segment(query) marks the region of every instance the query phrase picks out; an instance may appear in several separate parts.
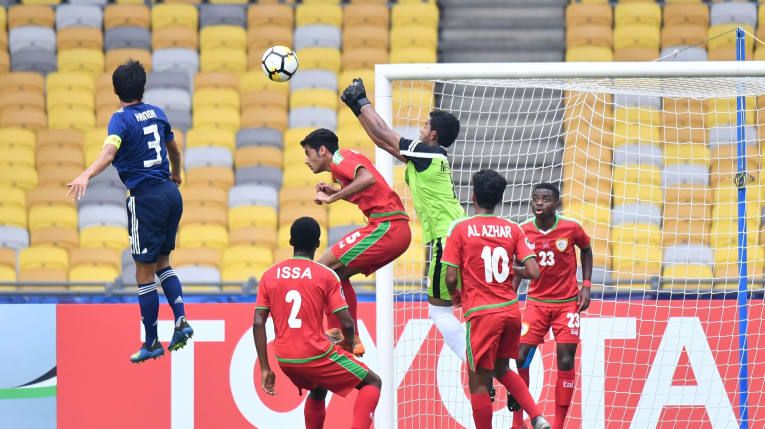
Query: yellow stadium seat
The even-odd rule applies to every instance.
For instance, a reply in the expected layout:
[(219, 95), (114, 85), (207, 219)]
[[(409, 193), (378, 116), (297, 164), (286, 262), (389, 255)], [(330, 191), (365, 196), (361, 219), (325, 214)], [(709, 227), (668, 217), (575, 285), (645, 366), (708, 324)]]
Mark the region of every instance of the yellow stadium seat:
[[(16, 269), (16, 258), (17, 260), (16, 252), (12, 249), (4, 248), (0, 248), (0, 282), (14, 282), (17, 280)], [(13, 290), (13, 287), (5, 286), (0, 286), (0, 290)]]
[(70, 250), (79, 246), (80, 243), (79, 236), (77, 229), (72, 228), (50, 227), (33, 230), (30, 233), (30, 244), (33, 246), (44, 245), (62, 248)]
[(225, 88), (205, 88), (196, 90), (195, 90), (193, 98), (193, 107), (194, 111), (200, 110), (205, 108), (212, 107), (239, 111), (240, 107), (240, 98), (237, 90)]
[(331, 183), (331, 174), (327, 173), (323, 173), (315, 176), (306, 166), (302, 168), (286, 168), (283, 177), (283, 187), (293, 187), (306, 186), (311, 187), (320, 182)]
[(90, 49), (103, 50), (103, 34), (100, 28), (86, 27), (68, 27), (59, 30), (56, 35), (56, 44), (59, 51), (63, 50), (80, 48), (85, 49)]
[(75, 107), (71, 108), (63, 108), (54, 110), (49, 112), (48, 121), (49, 127), (52, 129), (67, 129), (72, 128), (82, 130), (90, 129), (95, 127), (95, 117), (92, 109), (88, 109), (80, 107)]
[(662, 125), (662, 116), (661, 111), (650, 108), (634, 106), (628, 107), (614, 107), (614, 116), (616, 121), (620, 122), (635, 123), (658, 126), (658, 125)]
[(79, 108), (92, 111), (94, 108), (94, 98), (92, 92), (80, 89), (55, 89), (57, 90), (48, 91), (47, 98), (47, 108), (50, 115), (54, 110), (64, 109), (62, 110)]
[[(668, 265), (663, 268), (663, 274), (664, 280), (678, 280), (680, 283), (673, 286), (685, 288), (686, 289), (687, 285), (685, 281), (688, 280), (713, 280), (713, 274), (712, 269), (709, 265), (697, 264), (675, 264), (671, 265)], [(669, 288), (672, 288), (673, 284), (669, 284)], [(711, 288), (711, 283), (706, 286)]]
[(67, 279), (68, 263), (68, 254), (66, 250), (47, 246), (33, 246), (21, 250), (18, 257), (19, 263), (19, 281), (26, 282), (40, 282), (38, 281), (65, 282)]
[(413, 47), (411, 48), (404, 48), (391, 50), (390, 57), (390, 63), (433, 63), (437, 62), (437, 53), (435, 49), (425, 48)]
[(241, 128), (258, 128), (263, 127), (276, 129), (280, 131), (286, 131), (288, 124), (288, 115), (286, 110), (276, 109), (271, 107), (256, 106), (243, 109), (241, 117), (242, 119)]
[(211, 146), (225, 147), (232, 151), (235, 149), (235, 133), (229, 130), (211, 127), (201, 127), (197, 128), (193, 128), (188, 131), (186, 145), (187, 148)]
[(253, 246), (237, 246), (224, 249), (222, 259), (222, 266), (224, 270), (228, 267), (237, 266), (268, 265), (273, 264), (273, 254), (272, 249)]
[(277, 26), (290, 29), (294, 27), (294, 15), (292, 6), (281, 4), (265, 4), (261, 3), (250, 6), (248, 10), (248, 28), (254, 28), (269, 25)]
[(115, 249), (78, 248), (70, 250), (69, 277), (70, 282), (113, 282), (119, 275), (121, 268), (120, 255)]
[(41, 228), (52, 227), (73, 228), (77, 228), (77, 210), (75, 206), (53, 205), (51, 206), (37, 206), (29, 208), (29, 230), (35, 230)]
[(645, 243), (637, 244), (630, 244), (612, 245), (611, 268), (614, 272), (611, 276), (619, 280), (643, 280), (660, 275), (661, 270), (662, 252), (661, 247)]
[(246, 39), (247, 39), (246, 31), (242, 27), (227, 25), (214, 25), (202, 28), (200, 32), (200, 47), (201, 51), (223, 48), (241, 50), (243, 51), (247, 49)]
[(616, 123), (614, 129), (614, 147), (618, 147), (626, 144), (642, 142), (648, 143), (649, 142), (656, 145), (660, 145), (662, 141), (661, 134), (662, 128), (659, 126), (653, 126), (648, 124), (630, 123)]
[[(271, 81), (266, 77), (262, 71), (258, 67), (258, 70), (245, 73), (246, 74), (241, 75), (239, 82), (239, 89), (240, 93), (259, 90), (272, 90), (287, 93), (289, 92), (289, 85), (284, 84)], [(301, 66), (302, 67), (303, 58), (300, 58)]]
[(7, 20), (7, 16), (6, 9), (4, 8), (0, 8), (0, 29), (5, 30), (6, 28)]
[[(56, 91), (80, 91), (86, 93), (94, 93), (95, 89), (95, 82), (92, 76), (86, 73), (78, 72), (54, 72), (47, 75), (46, 80), (46, 91), (49, 99)], [(50, 100), (48, 100), (49, 104), (50, 106)]]
[(210, 5), (211, 4), (240, 4), (244, 5), (248, 3), (248, 0), (209, 0)]
[(13, 206), (0, 205), (0, 225), (9, 226), (16, 226), (24, 228), (28, 227), (27, 226), (27, 212), (23, 207)]
[(567, 29), (566, 34), (566, 44), (567, 48), (594, 46), (609, 48), (613, 48), (613, 32), (610, 26), (598, 25), (583, 25)]
[[(713, 220), (710, 232), (710, 243), (712, 247), (716, 249), (726, 247), (736, 247), (738, 240), (738, 222), (729, 218), (722, 220)], [(748, 234), (748, 243), (750, 246), (758, 244), (759, 238), (754, 231), (759, 230), (759, 218), (753, 219), (747, 219), (747, 230), (753, 232)]]
[(659, 226), (651, 224), (642, 224), (637, 223), (633, 224), (624, 224), (612, 227), (609, 234), (609, 240), (615, 245), (627, 245), (631, 243), (649, 244), (659, 246), (661, 243), (661, 236), (662, 232)]
[(386, 1), (378, 4), (373, 4), (353, 3), (345, 5), (343, 17), (343, 22), (344, 32), (351, 27), (359, 27), (366, 26), (369, 28), (376, 27), (387, 30), (390, 26), (390, 12)]
[(305, 216), (313, 217), (319, 224), (323, 226), (327, 224), (327, 207), (317, 205), (313, 202), (313, 198), (288, 205), (280, 207), (279, 214), (279, 223), (280, 227), (292, 224), (296, 219)]
[(185, 186), (181, 191), (183, 196), (184, 207), (191, 210), (202, 209), (209, 207), (224, 209), (227, 209), (228, 205), (228, 195), (224, 190), (206, 185)]
[(302, 107), (318, 107), (337, 110), (338, 106), (338, 98), (335, 91), (328, 89), (311, 88), (309, 89), (301, 89), (290, 92), (290, 108), (294, 109)]
[(12, 170), (10, 169), (0, 169), (0, 186), (6, 186), (15, 187), (26, 190), (32, 189), (38, 185), (38, 178), (37, 171), (31, 167), (17, 167)]
[(394, 26), (390, 33), (390, 45), (392, 51), (413, 47), (417, 47), (431, 50), (435, 50), (438, 44), (438, 33), (436, 28), (422, 26), (420, 25), (410, 25), (404, 26)]
[(233, 132), (239, 131), (240, 125), (240, 118), (239, 109), (225, 108), (210, 106), (205, 106), (195, 110), (193, 117), (193, 128), (217, 128)]
[(403, 4), (394, 4), (392, 11), (392, 17), (391, 21), (394, 28), (397, 26), (418, 25), (434, 28), (438, 28), (439, 20), (439, 14), (438, 7), (433, 3), (421, 4), (423, 3)]
[(318, 24), (325, 25), (330, 25), (338, 27), (342, 26), (342, 9), (339, 5), (309, 4), (301, 4), (296, 8), (295, 17), (295, 27)]
[(55, 15), (53, 10), (50, 6), (42, 5), (16, 5), (8, 8), (8, 30), (21, 26), (39, 26), (53, 28), (55, 21)]
[(314, 188), (308, 187), (283, 187), (279, 192), (279, 206), (286, 206), (292, 204), (297, 204), (306, 201), (312, 201), (316, 193)]
[(257, 166), (267, 166), (279, 168), (283, 168), (283, 153), (279, 148), (268, 146), (248, 146), (239, 148), (236, 151), (234, 160), (236, 169)]
[(613, 24), (613, 12), (611, 6), (607, 4), (577, 3), (570, 3), (566, 8), (566, 26), (569, 30), (582, 25), (596, 25), (605, 26), (611, 28)]
[(152, 47), (154, 50), (170, 48), (180, 48), (196, 50), (198, 49), (198, 33), (195, 28), (181, 27), (163, 27), (165, 28), (154, 29), (152, 32)]
[[(711, 57), (713, 52), (731, 52), (732, 59), (735, 59), (736, 33), (734, 30), (738, 27), (742, 28), (749, 34), (754, 34), (754, 28), (746, 24), (734, 23), (713, 25), (709, 27), (707, 35), (707, 47)], [(745, 41), (746, 58), (751, 58), (754, 46), (754, 39), (748, 36)]]
[(710, 232), (711, 222), (700, 220), (671, 220), (665, 217), (662, 230), (662, 246), (671, 246), (688, 243), (697, 244), (703, 244), (708, 245), (710, 242)]
[(105, 63), (105, 68), (106, 72), (113, 72), (116, 68), (130, 60), (139, 61), (144, 67), (147, 73), (152, 71), (152, 55), (150, 51), (141, 49), (122, 48), (120, 49), (113, 49), (106, 52)]
[(198, 25), (198, 12), (195, 6), (183, 4), (158, 4), (151, 7), (152, 25), (152, 29), (156, 30), (167, 27), (185, 27), (193, 29), (197, 29)]
[(288, 102), (289, 96), (287, 92), (276, 90), (250, 90), (240, 93), (240, 101), (242, 110), (249, 108), (256, 108), (273, 109), (286, 112), (288, 107)]
[(113, 226), (91, 226), (80, 230), (80, 247), (85, 248), (107, 248), (121, 251), (129, 246), (129, 238), (127, 230), (125, 228)]
[[(389, 43), (390, 33), (387, 27), (370, 26), (366, 24), (344, 27), (342, 34), (343, 39), (342, 42), (343, 49), (356, 49), (363, 48), (388, 49)], [(417, 27), (418, 29), (424, 27)]]
[[(292, 247), (289, 245), (290, 233), (290, 225), (286, 225), (279, 228), (278, 232), (279, 248), (287, 248)], [(320, 224), (320, 239), (322, 242), (320, 249), (325, 245), (328, 236), (326, 228)], [(316, 253), (321, 254), (321, 250)]]
[[(375, 65), (389, 62), (389, 56), (387, 48), (371, 47), (359, 48), (354, 48), (344, 49), (341, 56), (342, 66), (342, 70), (361, 69), (373, 69)], [(367, 83), (365, 86), (369, 86)]]
[(247, 32), (248, 62), (250, 69), (260, 69), (261, 65), (262, 56), (267, 49), (274, 45), (293, 46), (293, 34), (292, 27), (285, 27), (273, 25), (267, 25), (260, 27), (250, 27)]
[(688, 24), (698, 25), (704, 27), (709, 26), (709, 9), (707, 5), (700, 2), (693, 3), (688, 1), (678, 2), (671, 2), (667, 1), (663, 8), (663, 20), (665, 26)]
[(661, 31), (661, 47), (676, 46), (689, 46), (700, 45), (706, 42), (707, 32), (707, 27), (705, 26), (692, 24), (678, 24), (680, 25), (666, 26)]
[(206, 248), (181, 248), (173, 251), (171, 257), (172, 265), (176, 267), (183, 266), (197, 266), (201, 265), (212, 266), (216, 268), (220, 268), (221, 258), (222, 253), (220, 249)]
[[(269, 266), (267, 265), (254, 265), (252, 266), (235, 266), (224, 268), (221, 273), (221, 279), (225, 282), (244, 282), (251, 278), (259, 279)], [(224, 290), (237, 290), (232, 287), (224, 287)]]
[(603, 47), (577, 47), (575, 48), (567, 49), (566, 54), (566, 62), (595, 61), (609, 62), (613, 60), (613, 53), (611, 49)]
[(187, 175), (187, 185), (191, 186), (202, 185), (207, 185), (223, 189), (227, 189), (233, 186), (234, 180), (233, 170), (229, 167), (198, 167), (186, 171)]
[(140, 4), (117, 4), (107, 5), (104, 9), (104, 27), (106, 30), (117, 27), (134, 27), (149, 28), (151, 22), (151, 18), (149, 9), (141, 1)]
[(9, 52), (2, 50), (4, 51), (0, 51), (0, 73), (7, 74), (10, 70), (10, 57), (8, 53)]
[(180, 229), (179, 237), (180, 245), (185, 248), (206, 247), (221, 249), (228, 247), (228, 233), (225, 227), (218, 225), (205, 225), (196, 224), (186, 226)]
[(596, 204), (585, 202), (572, 203), (566, 205), (563, 212), (565, 215), (581, 221), (582, 222), (606, 225), (610, 224), (610, 218), (611, 214), (610, 205)]
[(45, 107), (45, 98), (42, 93), (34, 92), (28, 92), (20, 90), (18, 91), (8, 91), (4, 93), (2, 97), (0, 97), (0, 111), (10, 107), (25, 110), (25, 109), (42, 111)]
[(0, 165), (4, 168), (25, 167), (31, 167), (35, 166), (35, 155), (33, 151), (25, 147), (15, 146), (4, 150), (2, 158), (0, 158)]
[(48, 186), (41, 186), (27, 192), (27, 208), (30, 209), (40, 206), (58, 206), (73, 207), (73, 204), (69, 197), (58, 187)]
[(227, 223), (227, 209), (221, 207), (209, 206), (196, 210), (186, 210), (181, 219), (180, 224), (181, 227), (193, 224), (220, 225), (225, 227)]
[(6, 186), (2, 186), (0, 189), (0, 207), (13, 207), (23, 209), (26, 207), (26, 193), (22, 189)]
[(241, 245), (263, 247), (273, 250), (277, 247), (278, 241), (277, 231), (276, 228), (270, 227), (242, 227), (230, 230), (230, 244), (232, 247)]
[(617, 30), (622, 26), (636, 24), (640, 24), (649, 25), (657, 29), (661, 26), (661, 7), (652, 1), (651, 3), (619, 3), (614, 8), (615, 29)]
[(24, 128), (32, 130), (39, 130), (47, 127), (48, 121), (44, 110), (35, 108), (13, 107), (6, 107), (0, 114), (0, 127), (9, 128)]
[(264, 227), (277, 228), (277, 213), (275, 208), (267, 206), (240, 206), (229, 209), (228, 216), (228, 229), (233, 230), (245, 227)]
[[(715, 261), (714, 274), (715, 278), (726, 279), (733, 279), (737, 281), (739, 276), (738, 257), (738, 249), (736, 245), (732, 245), (727, 247), (715, 249)], [(750, 277), (760, 277), (763, 273), (763, 261), (764, 253), (762, 247), (749, 245), (747, 249), (747, 262), (748, 260), (747, 272)]]
[(619, 182), (623, 183), (628, 182), (643, 185), (661, 185), (662, 170), (659, 167), (651, 165), (641, 165), (631, 164), (624, 166), (614, 166), (613, 171), (613, 179), (615, 183)]
[(350, 203), (343, 201), (339, 201), (328, 206), (328, 226), (331, 228), (336, 226), (351, 225), (366, 225), (366, 220), (362, 212), (355, 207)]
[(301, 49), (296, 53), (300, 61), (300, 66), (302, 70), (315, 69), (320, 69), (332, 71), (336, 74), (340, 72), (341, 54), (339, 50), (333, 48), (315, 47)]
[(197, 91), (204, 89), (230, 89), (236, 91), (238, 94), (239, 82), (239, 78), (232, 73), (226, 72), (210, 72), (208, 73), (197, 73), (194, 77), (194, 90)]
[(641, 24), (625, 25), (617, 26), (614, 31), (614, 46), (615, 50), (631, 48), (644, 48), (657, 49), (660, 45), (660, 32), (659, 28), (651, 25)]
[[(705, 100), (705, 108), (706, 114), (705, 118), (707, 127), (713, 127), (721, 125), (737, 124), (737, 102), (736, 98), (716, 98)], [(753, 125), (756, 119), (754, 114), (750, 113), (756, 110), (755, 105), (756, 101), (755, 97), (745, 97), (745, 109), (748, 113), (745, 118), (747, 125)]]
[[(200, 71), (205, 72), (224, 71), (239, 74), (244, 73), (247, 69), (247, 56), (245, 51), (239, 49), (221, 48), (219, 49), (202, 51), (200, 57)], [(302, 57), (301, 62), (302, 65)]]
[(27, 148), (34, 149), (36, 145), (36, 137), (34, 132), (30, 130), (18, 128), (2, 128), (0, 131), (0, 147), (22, 146)]
[(710, 150), (706, 145), (702, 144), (687, 143), (673, 144), (667, 143), (664, 147), (664, 161), (665, 165), (684, 164), (700, 164), (708, 167), (710, 164)]
[(104, 55), (100, 50), (88, 49), (69, 49), (64, 51), (58, 52), (58, 72), (83, 72), (88, 73), (94, 77), (104, 72), (104, 68), (105, 60)]

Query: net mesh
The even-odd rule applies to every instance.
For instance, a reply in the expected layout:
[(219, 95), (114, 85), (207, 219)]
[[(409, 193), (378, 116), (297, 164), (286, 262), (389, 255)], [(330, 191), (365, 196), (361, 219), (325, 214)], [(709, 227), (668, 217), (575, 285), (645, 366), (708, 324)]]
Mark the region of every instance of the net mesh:
[[(403, 137), (416, 138), (431, 109), (447, 110), (459, 117), (463, 129), (449, 153), (456, 194), (470, 214), (470, 174), (484, 168), (495, 168), (509, 180), (500, 214), (516, 222), (528, 219), (531, 190), (535, 183), (551, 182), (561, 187), (561, 213), (580, 221), (592, 239), (594, 259), (592, 307), (581, 316), (581, 343), (577, 357), (577, 386), (567, 427), (738, 427), (740, 390), (737, 380), (740, 368), (739, 315), (735, 300), (738, 287), (738, 190), (734, 182), (737, 170), (737, 94), (746, 96), (745, 109), (748, 288), (756, 294), (748, 303), (749, 362), (763, 362), (759, 332), (763, 326), (762, 281), (765, 237), (760, 230), (765, 178), (760, 175), (760, 123), (765, 124), (765, 78), (642, 79), (588, 79), (417, 81), (393, 81), (393, 125)], [(448, 348), (428, 317), (426, 300), (428, 245), (416, 237), (412, 248), (394, 264), (397, 407), (399, 428), (473, 427), (465, 369)], [(553, 415), (556, 368), (554, 343), (550, 332), (531, 365), (531, 391), (550, 421)], [(754, 427), (765, 424), (764, 373), (754, 364), (749, 367), (749, 418)], [(510, 428), (512, 415), (505, 409), (505, 391), (497, 383), (494, 428)], [(401, 163), (394, 166), (394, 186), (415, 218)]]

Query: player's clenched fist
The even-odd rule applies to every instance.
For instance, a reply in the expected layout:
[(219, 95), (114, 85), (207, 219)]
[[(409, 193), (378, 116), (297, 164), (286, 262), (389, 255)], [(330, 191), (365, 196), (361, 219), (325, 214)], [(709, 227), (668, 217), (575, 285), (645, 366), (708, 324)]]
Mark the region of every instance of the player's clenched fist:
[(275, 386), (275, 375), (273, 371), (269, 368), (261, 368), (261, 380), (262, 386), (264, 391), (270, 395), (275, 395), (276, 393), (274, 386)]
[(362, 79), (358, 78), (353, 80), (353, 83), (344, 90), (341, 96), (341, 100), (353, 111), (356, 116), (360, 116), (363, 106), (371, 104), (367, 97), (365, 88)]

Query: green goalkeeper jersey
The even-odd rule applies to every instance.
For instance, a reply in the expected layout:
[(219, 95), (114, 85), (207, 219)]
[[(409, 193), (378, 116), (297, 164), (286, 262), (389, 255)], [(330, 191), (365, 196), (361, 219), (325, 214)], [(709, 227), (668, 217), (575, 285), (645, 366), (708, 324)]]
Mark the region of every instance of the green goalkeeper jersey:
[(423, 240), (427, 243), (446, 236), (450, 226), (455, 220), (465, 217), (465, 213), (456, 196), (451, 173), (445, 150), (437, 145), (427, 145), (418, 140), (413, 141), (402, 137), (399, 143), (400, 152), (407, 160), (405, 179), (411, 191), (415, 209), (423, 229)]

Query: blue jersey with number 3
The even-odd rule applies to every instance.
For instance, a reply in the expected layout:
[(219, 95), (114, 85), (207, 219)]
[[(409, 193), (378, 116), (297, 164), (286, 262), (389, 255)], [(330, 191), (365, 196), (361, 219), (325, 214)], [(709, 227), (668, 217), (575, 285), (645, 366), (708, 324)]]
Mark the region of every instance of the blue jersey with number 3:
[(113, 144), (119, 148), (112, 163), (117, 170), (122, 181), (128, 189), (133, 189), (167, 180), (170, 176), (169, 162), (167, 155), (166, 143), (175, 139), (170, 124), (165, 114), (159, 107), (142, 103), (138, 103), (124, 107), (113, 114), (108, 126), (108, 136), (104, 144)]

